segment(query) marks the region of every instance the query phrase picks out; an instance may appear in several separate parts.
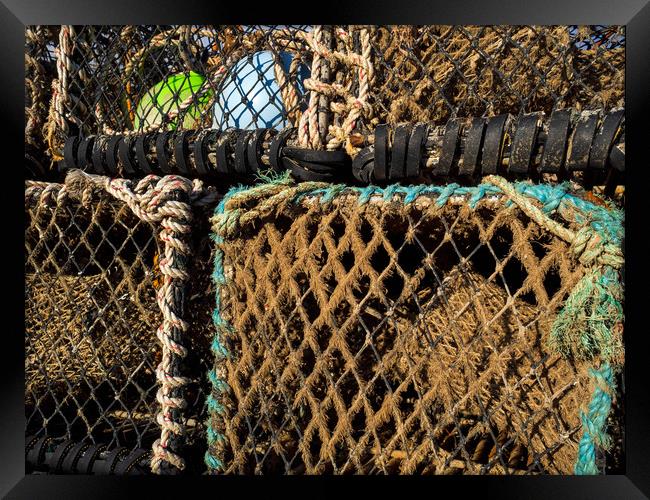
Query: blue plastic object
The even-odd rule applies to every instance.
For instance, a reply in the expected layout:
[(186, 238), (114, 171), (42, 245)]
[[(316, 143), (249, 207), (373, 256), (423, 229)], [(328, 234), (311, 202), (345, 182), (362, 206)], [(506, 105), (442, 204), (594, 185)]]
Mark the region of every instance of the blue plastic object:
[[(280, 130), (290, 125), (287, 119), (278, 82), (275, 75), (273, 54), (269, 51), (260, 51), (239, 60), (223, 83), (214, 106), (213, 121), (213, 127), (222, 130), (229, 127), (234, 127), (240, 129), (273, 128)], [(310, 75), (308, 67), (301, 63), (298, 73), (298, 95), (304, 94), (302, 83)], [(288, 74), (293, 55), (287, 52), (280, 52), (280, 60), (286, 74)]]

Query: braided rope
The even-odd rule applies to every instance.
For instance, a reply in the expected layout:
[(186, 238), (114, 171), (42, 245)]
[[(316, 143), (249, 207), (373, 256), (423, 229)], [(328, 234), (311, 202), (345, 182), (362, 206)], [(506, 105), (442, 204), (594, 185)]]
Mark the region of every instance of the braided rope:
[(47, 130), (47, 140), (50, 150), (55, 161), (63, 159), (62, 152), (63, 137), (70, 131), (66, 119), (65, 109), (70, 104), (70, 97), (67, 90), (69, 83), (69, 75), (72, 70), (72, 50), (71, 37), (74, 33), (74, 27), (70, 25), (62, 25), (59, 34), (59, 44), (55, 49), (56, 65), (58, 78), (52, 82), (52, 98), (49, 112)]
[(172, 472), (171, 466), (179, 471), (185, 469), (185, 461), (178, 453), (186, 429), (181, 412), (187, 405), (183, 395), (183, 388), (191, 381), (180, 373), (180, 361), (187, 356), (187, 348), (182, 344), (190, 325), (184, 320), (184, 287), (189, 278), (187, 266), (191, 254), (190, 241), (193, 204), (199, 206), (214, 203), (218, 195), (212, 189), (204, 188), (199, 180), (192, 181), (178, 176), (161, 177), (150, 175), (137, 182), (87, 174), (75, 169), (68, 174), (65, 186), (49, 188), (42, 183), (32, 185), (26, 196), (34, 196), (36, 191), (42, 190), (41, 196), (53, 196), (58, 188), (59, 198), (63, 193), (91, 191), (93, 187), (102, 189), (129, 206), (135, 215), (146, 222), (157, 223), (162, 227), (159, 236), (164, 245), (164, 257), (160, 259), (159, 266), (163, 282), (157, 293), (157, 302), (163, 316), (163, 320), (156, 333), (162, 347), (162, 359), (156, 370), (156, 376), (160, 386), (155, 399), (162, 405), (156, 420), (161, 428), (161, 436), (153, 445), (152, 469), (154, 473)]

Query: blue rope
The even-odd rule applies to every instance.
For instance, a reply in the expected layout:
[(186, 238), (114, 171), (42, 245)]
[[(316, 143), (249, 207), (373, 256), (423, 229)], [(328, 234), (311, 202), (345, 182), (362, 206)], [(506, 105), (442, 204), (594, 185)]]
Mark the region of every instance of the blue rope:
[(581, 411), (580, 415), (583, 427), (583, 434), (579, 444), (578, 455), (574, 469), (575, 475), (595, 475), (599, 473), (596, 464), (596, 452), (597, 446), (607, 448), (609, 444), (609, 439), (606, 433), (607, 419), (611, 407), (612, 399), (611, 394), (615, 391), (615, 386), (612, 368), (608, 363), (604, 363), (600, 369), (590, 369), (590, 374), (595, 386), (587, 413)]

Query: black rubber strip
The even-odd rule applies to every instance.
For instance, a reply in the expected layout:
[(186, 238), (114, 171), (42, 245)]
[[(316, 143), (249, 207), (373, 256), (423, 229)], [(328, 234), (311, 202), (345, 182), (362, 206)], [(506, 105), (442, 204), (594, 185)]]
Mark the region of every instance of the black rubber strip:
[(77, 164), (78, 168), (85, 170), (91, 167), (91, 158), (92, 150), (94, 142), (94, 136), (90, 136), (81, 140), (79, 146), (77, 156)]
[(216, 168), (217, 172), (224, 174), (230, 173), (230, 168), (228, 159), (229, 151), (229, 143), (233, 133), (237, 129), (228, 128), (218, 137), (216, 144)]
[(598, 169), (604, 170), (606, 168), (610, 151), (621, 129), (621, 125), (623, 121), (625, 113), (624, 108), (607, 114), (594, 138), (589, 155), (589, 168)]
[(139, 169), (141, 173), (150, 174), (154, 172), (147, 158), (145, 149), (147, 145), (147, 135), (138, 135), (135, 141), (135, 148), (137, 164)]
[(61, 465), (61, 472), (71, 474), (76, 472), (76, 465), (86, 449), (90, 446), (89, 443), (84, 442), (80, 442), (73, 447), (66, 455)]
[(354, 177), (358, 180), (365, 183), (371, 183), (375, 180), (373, 178), (375, 173), (374, 170), (374, 154), (373, 147), (369, 146), (361, 150), (355, 157), (352, 162), (352, 172)]
[(98, 457), (100, 453), (106, 449), (106, 445), (102, 444), (88, 446), (90, 447), (84, 452), (84, 456), (80, 458), (77, 464), (77, 471), (82, 474), (92, 474), (93, 472), (92, 468), (95, 461)]
[(207, 154), (207, 144), (210, 134), (214, 131), (208, 130), (203, 130), (196, 136), (192, 146), (192, 150), (195, 169), (199, 175), (205, 175), (209, 173), (209, 164)]
[(460, 120), (456, 119), (452, 119), (447, 122), (440, 155), (439, 160), (432, 170), (432, 175), (445, 176), (452, 174), (452, 167), (458, 151), (460, 131)]
[(327, 181), (332, 179), (332, 174), (328, 173), (324, 173), (314, 172), (306, 169), (293, 159), (286, 157), (283, 160), (284, 169), (288, 168), (296, 180), (303, 181)]
[(389, 130), (387, 125), (378, 125), (375, 130), (374, 157), (374, 177), (376, 181), (381, 182), (388, 179), (388, 165), (389, 159), (388, 140)]
[(188, 150), (188, 141), (195, 131), (187, 130), (180, 132), (174, 139), (174, 157), (177, 171), (182, 175), (186, 176), (190, 174), (191, 172), (188, 160), (189, 151)]
[(504, 131), (508, 117), (508, 115), (499, 115), (489, 119), (485, 132), (484, 141), (481, 158), (481, 171), (482, 175), (495, 174), (499, 172), (501, 164), (503, 144), (504, 140)]
[(64, 164), (67, 169), (73, 169), (78, 167), (78, 161), (77, 157), (79, 144), (80, 140), (79, 136), (72, 136), (67, 138), (64, 147)]
[(145, 450), (136, 450), (128, 455), (122, 459), (114, 469), (114, 474), (121, 476), (130, 474), (139, 464), (142, 461), (149, 455), (149, 452)]
[(57, 446), (47, 462), (49, 469), (49, 473), (61, 473), (61, 468), (62, 462), (65, 457), (70, 450), (75, 447), (75, 442), (71, 440), (67, 440)]
[(257, 172), (263, 169), (263, 166), (261, 162), (262, 150), (262, 146), (267, 130), (268, 129), (255, 129), (248, 141), (247, 158), (249, 167), (251, 172)]
[(295, 129), (293, 128), (285, 128), (271, 139), (269, 149), (269, 160), (274, 170), (281, 171), (287, 168), (283, 163), (281, 156), (283, 154), (282, 150), (285, 146), (288, 139)]
[(539, 173), (558, 173), (564, 170), (568, 137), (571, 121), (572, 110), (559, 110), (552, 113), (547, 128), (546, 139), (544, 143), (544, 148), (539, 169)]
[(45, 457), (45, 452), (49, 444), (52, 440), (52, 438), (48, 436), (44, 436), (34, 443), (28, 453), (27, 452), (26, 462), (31, 465), (35, 467), (41, 466)]
[(507, 171), (510, 173), (521, 174), (529, 174), (531, 167), (531, 158), (533, 154), (539, 128), (540, 117), (539, 113), (533, 113), (522, 116), (518, 119), (510, 152), (508, 167)]
[(413, 178), (420, 175), (420, 170), (423, 147), (425, 142), (428, 130), (428, 125), (425, 123), (418, 123), (413, 128), (409, 139), (407, 153), (405, 169), (407, 179), (408, 178)]
[(391, 147), (391, 158), (389, 174), (389, 179), (394, 180), (403, 179), (405, 176), (405, 169), (406, 157), (411, 130), (411, 126), (407, 124), (401, 124), (396, 126)]
[(93, 471), (94, 474), (99, 475), (106, 475), (113, 474), (114, 470), (118, 463), (121, 457), (122, 457), (128, 453), (128, 449), (124, 447), (118, 447), (111, 451), (101, 460), (96, 460), (96, 466)]
[(168, 151), (168, 142), (169, 138), (174, 134), (170, 131), (165, 131), (158, 134), (156, 138), (155, 145), (156, 155), (158, 162), (160, 168), (163, 174), (171, 174), (173, 171), (170, 164), (170, 159)]
[(104, 146), (106, 145), (105, 136), (100, 136), (95, 139), (93, 144), (91, 156), (92, 158), (92, 163), (94, 172), (99, 174), (103, 174), (107, 173), (104, 168)]
[(474, 118), (465, 137), (464, 148), (462, 159), (462, 163), (459, 163), (459, 175), (475, 176), (479, 174), (479, 163), (480, 157), (486, 125), (486, 120), (483, 118)]
[(338, 150), (334, 151), (320, 150), (313, 150), (290, 146), (285, 146), (283, 149), (284, 155), (288, 156), (298, 161), (303, 161), (311, 163), (317, 163), (325, 165), (330, 164), (334, 165), (349, 162), (350, 158), (346, 151)]
[(246, 175), (249, 170), (247, 166), (248, 162), (247, 160), (248, 142), (249, 138), (252, 138), (251, 131), (242, 131), (239, 135), (236, 142), (235, 149), (235, 160), (234, 162), (235, 172), (242, 175)]
[(624, 147), (623, 149), (616, 145), (611, 150), (609, 156), (609, 164), (615, 169), (620, 172), (625, 172), (625, 156)]
[(118, 147), (122, 137), (118, 135), (109, 137), (107, 142), (107, 146), (105, 155), (106, 167), (107, 171), (112, 175), (119, 175), (118, 164)]
[(599, 116), (596, 112), (588, 115), (583, 115), (579, 118), (570, 142), (571, 145), (566, 164), (567, 170), (572, 171), (583, 171), (587, 170), (589, 162), (589, 155), (599, 120)]
[(126, 174), (135, 174), (137, 169), (132, 160), (132, 148), (134, 140), (135, 140), (133, 136), (124, 136), (120, 141), (118, 147), (118, 156), (120, 163)]

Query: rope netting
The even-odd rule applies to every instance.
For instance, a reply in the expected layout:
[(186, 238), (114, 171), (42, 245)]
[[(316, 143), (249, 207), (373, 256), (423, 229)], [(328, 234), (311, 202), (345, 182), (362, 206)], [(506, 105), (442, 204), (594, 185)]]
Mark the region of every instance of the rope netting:
[[(610, 448), (604, 435), (615, 391), (614, 374), (622, 364), (620, 265), (621, 214), (592, 204), (561, 187), (512, 185), (499, 178), (486, 178), (489, 182), (476, 188), (444, 187), (353, 188), (319, 183), (288, 184), (283, 180), (228, 194), (212, 219), (217, 243), (214, 278), (217, 288), (216, 335), (212, 348), (214, 357), (206, 463), (214, 473), (508, 473), (594, 473), (607, 467), (599, 447), (610, 449), (609, 467), (619, 460), (620, 444)], [(588, 288), (593, 281), (606, 283), (600, 288)]]
[(62, 26), (58, 29), (28, 28), (28, 41), (35, 37), (41, 42), (27, 46), (27, 54), (37, 57), (45, 40), (58, 36), (47, 52), (56, 54), (56, 78), (48, 71), (45, 83), (52, 91), (38, 97), (38, 106), (48, 106), (46, 137), (51, 158), (61, 160), (67, 137), (155, 132), (164, 130), (284, 128), (297, 127), (292, 142), (302, 147), (333, 150), (344, 149), (353, 156), (359, 152), (361, 137), (379, 125), (406, 122), (442, 122), (454, 117), (481, 117), (507, 113), (550, 112), (568, 107), (609, 110), (624, 105), (624, 27), (592, 26), (218, 26)]
[[(203, 447), (201, 415), (204, 410), (204, 378), (208, 340), (209, 315), (208, 272), (192, 261), (197, 248), (188, 228), (193, 218), (192, 209), (213, 201), (216, 193), (184, 179), (151, 177), (134, 184), (127, 181), (87, 176), (78, 172), (67, 177), (66, 184), (28, 182), (26, 186), (25, 270), (26, 274), (25, 311), (27, 436), (53, 438), (34, 464), (56, 469), (56, 446), (64, 443), (83, 442), (119, 452), (111, 466), (113, 471), (129, 452), (148, 450), (148, 455), (138, 454), (138, 462), (148, 458), (154, 473), (185, 469), (185, 455), (195, 458), (189, 462), (195, 465)], [(207, 277), (188, 286), (190, 273)], [(197, 320), (191, 330), (185, 318), (190, 315)], [(54, 452), (44, 464), (46, 450)], [(188, 357), (190, 338), (193, 350)]]
[(412, 473), (437, 474), (618, 473), (623, 466), (622, 407), (622, 211), (625, 159), (624, 26), (252, 26), (244, 25), (84, 26), (27, 26), (25, 62), (26, 164), (25, 221), (26, 462), (36, 471), (88, 473), (245, 473)]

